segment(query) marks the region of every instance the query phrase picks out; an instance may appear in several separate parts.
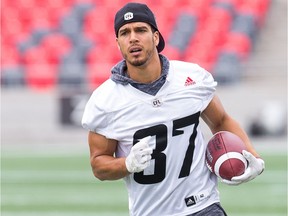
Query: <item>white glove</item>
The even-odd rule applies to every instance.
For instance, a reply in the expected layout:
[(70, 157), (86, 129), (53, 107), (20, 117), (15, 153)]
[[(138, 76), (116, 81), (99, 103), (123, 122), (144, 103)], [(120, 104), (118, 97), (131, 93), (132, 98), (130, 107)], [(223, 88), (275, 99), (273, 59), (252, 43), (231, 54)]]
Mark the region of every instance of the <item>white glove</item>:
[(242, 175), (238, 176), (232, 178), (231, 181), (223, 179), (221, 181), (226, 184), (231, 185), (238, 185), (242, 183), (247, 182), (253, 179), (259, 175), (263, 172), (265, 167), (265, 163), (261, 158), (257, 158), (249, 152), (245, 150), (242, 151), (243, 156), (247, 159), (248, 163), (248, 166), (244, 173)]
[(136, 172), (140, 172), (150, 165), (151, 157), (152, 159), (151, 155), (153, 151), (151, 147), (149, 147), (149, 142), (151, 138), (151, 136), (149, 136), (142, 139), (132, 147), (130, 152), (125, 161), (126, 167), (128, 171), (128, 172), (132, 173)]

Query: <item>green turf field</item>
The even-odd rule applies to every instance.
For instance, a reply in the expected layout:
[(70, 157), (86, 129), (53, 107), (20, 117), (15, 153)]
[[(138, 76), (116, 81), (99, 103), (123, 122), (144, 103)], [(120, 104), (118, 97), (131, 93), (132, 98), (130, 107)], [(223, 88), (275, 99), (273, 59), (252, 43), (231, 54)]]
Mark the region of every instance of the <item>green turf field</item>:
[[(1, 206), (2, 216), (90, 216), (121, 216), (128, 215), (127, 198), (126, 189), (122, 180), (113, 182), (100, 182), (94, 178), (90, 169), (89, 160), (88, 155), (77, 156), (68, 154), (56, 156), (48, 153), (39, 155), (31, 154), (26, 155), (22, 153), (14, 157), (11, 153), (7, 154), (2, 152), (1, 168), (2, 172), (1, 179)], [(252, 182), (238, 186), (227, 186), (220, 183), (220, 191), (222, 194), (222, 204), (230, 216), (287, 216), (287, 155), (285, 151), (281, 153), (265, 154), (263, 156), (266, 162), (266, 170), (262, 175)]]

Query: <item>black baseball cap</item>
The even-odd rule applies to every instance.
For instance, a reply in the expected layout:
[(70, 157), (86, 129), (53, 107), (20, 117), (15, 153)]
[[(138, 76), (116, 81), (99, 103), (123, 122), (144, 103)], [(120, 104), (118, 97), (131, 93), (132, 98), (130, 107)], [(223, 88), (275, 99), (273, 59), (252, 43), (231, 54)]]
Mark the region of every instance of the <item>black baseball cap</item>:
[(115, 16), (114, 23), (114, 28), (116, 36), (117, 38), (118, 36), (118, 32), (120, 28), (124, 25), (128, 23), (137, 22), (144, 22), (149, 24), (159, 32), (159, 43), (157, 47), (157, 49), (159, 53), (163, 50), (165, 46), (165, 42), (163, 37), (158, 29), (156, 22), (155, 17), (153, 13), (148, 7), (146, 4), (138, 3), (128, 3), (118, 11)]

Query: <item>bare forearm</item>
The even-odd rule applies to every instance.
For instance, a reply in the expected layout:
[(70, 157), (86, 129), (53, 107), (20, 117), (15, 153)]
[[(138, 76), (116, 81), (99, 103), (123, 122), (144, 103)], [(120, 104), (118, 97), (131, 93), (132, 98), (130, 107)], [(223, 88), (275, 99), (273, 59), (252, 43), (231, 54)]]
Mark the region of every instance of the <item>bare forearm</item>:
[(129, 174), (126, 168), (125, 163), (125, 158), (115, 158), (111, 156), (106, 155), (102, 155), (97, 157), (91, 158), (91, 164), (94, 175), (94, 176), (100, 180), (117, 180), (122, 178), (128, 175)]
[(217, 96), (214, 96), (214, 97), (208, 106), (201, 115), (203, 119), (209, 127), (212, 133), (215, 134), (216, 132), (223, 131), (229, 131), (237, 135), (242, 139), (246, 146), (248, 151), (252, 153), (255, 157), (259, 157), (258, 153), (256, 152), (251, 143), (246, 133), (237, 121), (236, 121), (227, 113), (225, 111), (221, 103), (221, 102)]
[(213, 128), (212, 131), (213, 134), (219, 131), (229, 131), (235, 134), (241, 138), (245, 144), (247, 148), (248, 151), (252, 153), (255, 157), (259, 157), (259, 155), (256, 151), (251, 143), (249, 138), (247, 134), (240, 125), (239, 123), (230, 117), (228, 116), (226, 116), (223, 120), (222, 124), (218, 125), (218, 126)]

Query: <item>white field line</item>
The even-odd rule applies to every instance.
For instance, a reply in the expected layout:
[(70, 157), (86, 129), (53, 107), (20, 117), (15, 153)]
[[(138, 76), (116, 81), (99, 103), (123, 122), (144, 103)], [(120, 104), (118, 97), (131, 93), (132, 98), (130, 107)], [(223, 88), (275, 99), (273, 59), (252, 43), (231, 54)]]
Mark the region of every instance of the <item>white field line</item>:
[[(31, 157), (35, 158), (48, 157), (48, 158), (53, 157), (63, 157), (80, 156), (84, 156), (89, 158), (89, 151), (88, 144), (82, 143), (78, 145), (68, 145), (70, 144), (58, 145), (52, 144), (48, 146), (34, 145), (30, 146), (26, 144), (24, 149), (22, 145), (2, 145), (1, 152), (1, 157), (14, 158), (31, 158)], [(282, 145), (276, 147), (271, 145), (256, 145), (255, 148), (263, 155), (287, 155), (288, 153), (287, 142), (288, 141), (284, 140)], [(273, 143), (273, 138), (270, 142)]]
[(21, 183), (30, 182), (28, 183), (34, 182), (32, 183), (39, 182), (52, 182), (50, 183), (57, 182), (82, 182), (80, 183), (86, 182), (90, 182), (92, 181), (93, 183), (98, 180), (93, 176), (92, 171), (77, 170), (73, 171), (61, 170), (43, 170), (39, 171), (35, 170), (2, 170), (2, 183)]
[[(103, 212), (99, 213), (93, 212), (90, 213), (86, 212), (74, 212), (76, 211), (70, 212), (26, 212), (16, 213), (2, 211), (3, 215), (8, 216), (40, 216), (38, 215), (45, 216), (77, 216), (81, 215), (90, 216), (128, 216), (128, 213), (116, 212)], [(263, 213), (259, 214), (255, 213), (240, 213), (242, 214), (234, 213), (230, 213), (229, 216), (271, 216), (271, 213), (266, 213), (268, 214)], [(287, 216), (287, 213), (273, 213), (273, 216)]]
[[(72, 170), (74, 171), (68, 170), (40, 170), (42, 171), (34, 170), (2, 170), (2, 183), (11, 183), (40, 182), (38, 183), (45, 182), (52, 182), (50, 183), (57, 182), (82, 182), (80, 183), (91, 182), (95, 183), (97, 182), (102, 183), (93, 176), (92, 171), (88, 170)], [(256, 179), (258, 183), (272, 183), (287, 184), (287, 170), (280, 170), (274, 171), (265, 170), (263, 174)]]
[[(2, 211), (3, 215), (4, 216), (40, 216), (38, 215), (45, 216), (77, 216), (81, 215), (90, 216), (128, 216), (128, 213), (114, 212), (103, 212), (96, 214), (98, 213), (93, 212), (89, 213), (85, 212), (47, 212), (49, 213), (41, 212), (29, 212), (23, 213), (25, 212), (18, 213), (14, 213)], [(266, 213), (268, 214), (263, 213), (259, 214), (251, 213), (253, 214), (245, 213), (238, 214), (236, 213), (230, 213), (229, 216), (271, 216), (271, 213)], [(273, 216), (287, 216), (287, 214), (275, 213), (273, 213)]]
[(54, 151), (49, 149), (50, 150), (36, 150), (26, 151), (24, 150), (20, 152), (18, 151), (12, 152), (14, 151), (2, 151), (2, 158), (15, 158), (19, 159), (26, 158), (53, 158), (58, 157), (62, 158), (79, 157), (87, 157), (89, 160), (89, 151), (87, 150), (81, 151), (83, 150), (74, 150), (68, 151), (67, 149), (65, 150)]
[(94, 193), (90, 192), (83, 192), (79, 193), (75, 188), (75, 191), (68, 193), (60, 193), (59, 195), (55, 194), (55, 190), (53, 193), (43, 193), (40, 195), (36, 194), (32, 190), (29, 195), (25, 194), (18, 193), (17, 195), (9, 195), (11, 194), (2, 195), (2, 205), (11, 205), (20, 207), (21, 206), (33, 205), (34, 206), (40, 206), (44, 205), (46, 206), (53, 205), (51, 206), (64, 205), (71, 206), (75, 205), (90, 206), (103, 206), (107, 205), (107, 204), (113, 195), (113, 202), (115, 202), (117, 206), (121, 205), (122, 206), (128, 205), (128, 194), (119, 194), (116, 196), (106, 192), (105, 196), (101, 191), (101, 196), (97, 195), (95, 189)]
[[(265, 213), (267, 214), (263, 213), (259, 214), (255, 213), (243, 213), (239, 214), (235, 213), (230, 213), (229, 216), (272, 216), (271, 213)], [(287, 216), (287, 213), (273, 213), (273, 216)]]
[[(16, 195), (2, 195), (2, 206), (9, 205), (20, 207), (31, 206), (53, 206), (57, 205), (76, 206), (106, 206), (111, 201), (111, 197), (113, 197), (113, 203), (118, 206), (128, 206), (128, 197), (127, 193), (122, 193), (117, 195), (117, 196), (110, 193), (103, 195), (103, 192), (99, 193), (102, 195), (97, 194), (95, 189), (94, 193), (77, 193), (76, 189), (74, 193), (60, 193), (58, 196), (53, 193), (48, 194), (44, 193), (40, 195), (36, 195), (32, 192), (30, 192), (30, 195), (20, 193)], [(277, 202), (272, 204), (266, 204), (266, 207), (273, 206), (273, 208), (282, 208), (285, 203), (283, 200), (281, 202)], [(252, 207), (256, 205), (250, 205), (245, 203), (245, 207)], [(109, 208), (113, 208), (111, 203)], [(277, 187), (276, 185), (272, 187)]]
[[(128, 213), (116, 212), (104, 212), (98, 213), (93, 212), (89, 213), (85, 212), (74, 212), (76, 211), (70, 212), (20, 212), (22, 213), (14, 212), (7, 212), (3, 211), (1, 212), (3, 216), (81, 216), (79, 215), (88, 216), (128, 216)], [(262, 215), (260, 216), (264, 216), (266, 215)], [(275, 216), (279, 216), (278, 215), (275, 215)], [(280, 216), (282, 216), (283, 215), (279, 215)]]

